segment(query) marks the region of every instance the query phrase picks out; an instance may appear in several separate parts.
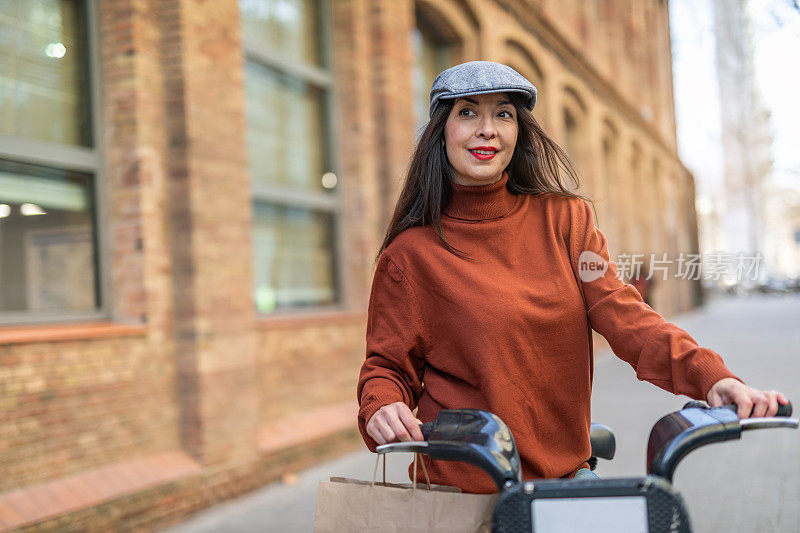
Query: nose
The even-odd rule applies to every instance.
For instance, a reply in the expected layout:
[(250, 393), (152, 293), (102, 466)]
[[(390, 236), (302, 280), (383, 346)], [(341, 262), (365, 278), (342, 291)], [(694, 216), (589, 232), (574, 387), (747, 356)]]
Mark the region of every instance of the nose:
[(488, 114), (481, 119), (476, 132), (476, 136), (481, 137), (487, 139), (493, 138), (496, 134), (496, 130), (492, 115)]

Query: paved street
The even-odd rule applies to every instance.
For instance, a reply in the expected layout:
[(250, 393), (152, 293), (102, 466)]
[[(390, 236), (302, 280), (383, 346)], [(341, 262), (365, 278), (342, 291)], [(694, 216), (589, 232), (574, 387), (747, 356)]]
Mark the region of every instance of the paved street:
[[(683, 462), (677, 471), (675, 485), (687, 501), (695, 532), (800, 532), (800, 430), (777, 429), (744, 433), (742, 440), (715, 445), (699, 450)], [(701, 344), (721, 353), (729, 367), (748, 383), (756, 387), (783, 391), (800, 409), (800, 297), (762, 296), (717, 300), (700, 311), (672, 318)], [(274, 484), (237, 500), (219, 505), (167, 531), (174, 533), (196, 533), (218, 531), (313, 531), (317, 483), (333, 475), (371, 480), (375, 457), (364, 449), (300, 473), (295, 484)], [(593, 419), (614, 428), (617, 439), (617, 456), (613, 462), (601, 462), (597, 472), (604, 477), (643, 475), (646, 443), (651, 425), (663, 414), (680, 408), (686, 399), (673, 396), (647, 383), (637, 381), (631, 368), (609, 353), (597, 354), (593, 400)], [(409, 455), (389, 457), (387, 476), (396, 481), (405, 481)]]

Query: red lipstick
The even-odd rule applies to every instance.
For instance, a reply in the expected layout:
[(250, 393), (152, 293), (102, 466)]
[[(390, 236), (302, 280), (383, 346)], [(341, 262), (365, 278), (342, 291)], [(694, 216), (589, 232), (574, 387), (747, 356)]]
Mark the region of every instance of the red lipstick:
[(472, 155), (478, 159), (483, 161), (490, 160), (495, 157), (495, 156), (499, 149), (489, 146), (480, 146), (468, 150)]

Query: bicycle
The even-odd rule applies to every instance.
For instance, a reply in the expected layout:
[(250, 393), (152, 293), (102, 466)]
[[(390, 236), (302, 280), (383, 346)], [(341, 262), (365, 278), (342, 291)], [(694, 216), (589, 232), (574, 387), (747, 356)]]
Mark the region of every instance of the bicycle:
[[(647, 475), (642, 477), (590, 479), (584, 480), (548, 479), (526, 481), (521, 479), (519, 455), (510, 430), (500, 418), (489, 412), (473, 409), (442, 410), (436, 420), (420, 425), (425, 441), (398, 442), (377, 446), (376, 453), (407, 452), (423, 453), (434, 459), (466, 462), (484, 470), (496, 484), (499, 494), (492, 513), (492, 532), (497, 533), (555, 533), (579, 531), (626, 533), (691, 533), (688, 512), (681, 496), (672, 485), (673, 475), (680, 461), (697, 448), (718, 442), (739, 439), (744, 431), (782, 427), (797, 429), (800, 421), (791, 417), (792, 403), (780, 406), (776, 417), (738, 419), (735, 403), (714, 409), (703, 402), (690, 401), (680, 410), (661, 417), (651, 429), (647, 451)], [(590, 434), (592, 456), (589, 462), (594, 471), (598, 458), (613, 460), (616, 446), (613, 432), (605, 426), (592, 423)]]

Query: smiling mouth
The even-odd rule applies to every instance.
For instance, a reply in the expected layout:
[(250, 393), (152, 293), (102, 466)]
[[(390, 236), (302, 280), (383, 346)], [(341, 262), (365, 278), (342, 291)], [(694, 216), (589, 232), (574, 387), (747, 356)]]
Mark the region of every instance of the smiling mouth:
[(490, 150), (470, 149), (469, 152), (475, 157), (480, 160), (489, 160), (493, 158), (497, 154), (497, 150)]

